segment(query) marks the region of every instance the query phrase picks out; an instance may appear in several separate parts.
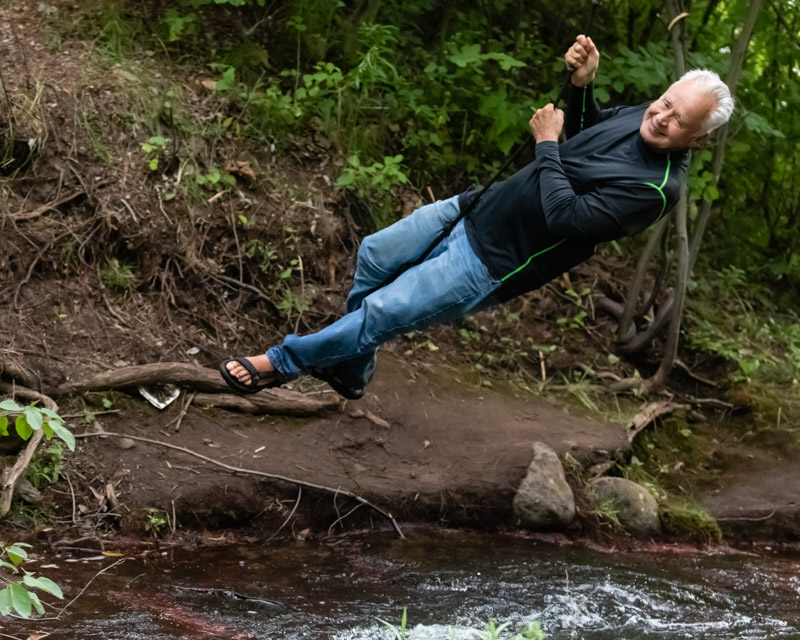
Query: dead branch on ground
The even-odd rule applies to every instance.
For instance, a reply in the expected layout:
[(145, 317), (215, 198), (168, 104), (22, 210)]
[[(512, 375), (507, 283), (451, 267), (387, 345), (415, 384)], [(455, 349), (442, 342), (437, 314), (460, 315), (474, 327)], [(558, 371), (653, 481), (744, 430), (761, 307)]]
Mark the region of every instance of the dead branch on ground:
[[(338, 398), (312, 398), (298, 392), (285, 389), (264, 389), (255, 396), (247, 398), (226, 393), (229, 389), (216, 370), (189, 363), (179, 362), (165, 362), (125, 367), (95, 374), (85, 379), (67, 383), (45, 391), (50, 395), (58, 396), (89, 391), (144, 386), (155, 384), (174, 384), (205, 393), (198, 393), (194, 400), (195, 404), (209, 404), (238, 408), (255, 413), (276, 413), (290, 415), (310, 415), (333, 409), (339, 406)], [(210, 396), (206, 393), (219, 394)]]

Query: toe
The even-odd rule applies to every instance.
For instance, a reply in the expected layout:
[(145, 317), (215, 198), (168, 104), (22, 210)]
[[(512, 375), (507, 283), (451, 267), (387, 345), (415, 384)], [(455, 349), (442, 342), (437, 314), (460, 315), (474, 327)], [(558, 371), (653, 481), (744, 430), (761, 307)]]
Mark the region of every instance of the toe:
[(232, 361), (226, 365), (229, 372), (242, 383), (248, 383), (250, 379), (250, 375), (248, 371), (240, 364), (234, 361)]

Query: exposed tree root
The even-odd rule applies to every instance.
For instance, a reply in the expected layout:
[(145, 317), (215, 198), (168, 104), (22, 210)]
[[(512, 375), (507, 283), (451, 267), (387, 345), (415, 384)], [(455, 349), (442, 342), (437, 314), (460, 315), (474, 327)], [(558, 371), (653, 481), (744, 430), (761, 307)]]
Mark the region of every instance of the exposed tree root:
[(67, 383), (46, 391), (54, 397), (79, 392), (163, 384), (174, 384), (205, 393), (198, 393), (194, 400), (195, 404), (202, 404), (233, 408), (256, 413), (276, 413), (290, 415), (309, 415), (333, 409), (339, 406), (337, 397), (310, 397), (295, 391), (283, 389), (264, 389), (255, 396), (235, 396), (225, 392), (230, 391), (216, 370), (182, 362), (163, 362), (125, 367), (95, 374), (85, 379)]

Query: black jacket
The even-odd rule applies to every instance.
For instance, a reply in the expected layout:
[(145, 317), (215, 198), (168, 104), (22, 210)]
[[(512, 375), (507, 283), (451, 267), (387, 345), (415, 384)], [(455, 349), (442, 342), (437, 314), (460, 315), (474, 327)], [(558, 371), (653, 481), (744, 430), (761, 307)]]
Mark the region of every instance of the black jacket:
[[(638, 133), (647, 105), (598, 110), (590, 86), (583, 89), (572, 87), (566, 112), (565, 131), (569, 139), (559, 146), (555, 141), (536, 144), (536, 159), (508, 179), (492, 187), (481, 199), (466, 220), (467, 235), (473, 249), (494, 276), (504, 282), (497, 294), (502, 301), (538, 287), (590, 257), (596, 244), (639, 233), (668, 212), (676, 205), (686, 178), (688, 151), (661, 153), (649, 148)], [(459, 195), (459, 204), (463, 211), (477, 191), (468, 191)]]

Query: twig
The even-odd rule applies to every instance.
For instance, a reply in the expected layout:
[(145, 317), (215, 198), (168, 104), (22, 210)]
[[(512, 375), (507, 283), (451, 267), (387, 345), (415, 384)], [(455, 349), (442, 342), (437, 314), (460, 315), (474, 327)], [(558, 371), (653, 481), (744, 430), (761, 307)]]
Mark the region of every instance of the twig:
[(719, 407), (723, 409), (735, 409), (734, 405), (725, 401), (715, 398), (698, 398), (688, 395), (684, 397), (693, 404), (702, 405), (709, 405)]
[(163, 202), (161, 197), (160, 188), (156, 187), (156, 192), (158, 197), (159, 205), (161, 211), (165, 218), (172, 227), (174, 224), (164, 209)]
[(215, 275), (211, 278), (232, 284), (252, 292), (260, 298), (270, 303), (275, 311), (278, 309), (274, 301), (262, 291), (258, 288), (254, 286), (224, 275)]
[(179, 432), (182, 422), (187, 413), (190, 406), (193, 400), (197, 394), (197, 392), (193, 392), (188, 395), (180, 414), (179, 415), (176, 420), (174, 428), (175, 433)]
[(304, 269), (302, 258), (299, 252), (297, 255), (300, 275), (301, 285), (301, 304), (299, 305), (298, 316), (295, 324), (294, 331), (297, 335), (299, 327), (303, 312), (303, 308), (305, 300), (305, 292)]
[(296, 485), (339, 495), (345, 495), (369, 507), (390, 521), (401, 539), (405, 538), (393, 515), (361, 497), (345, 489), (329, 487), (276, 474), (232, 466), (186, 448), (156, 440), (142, 437), (104, 431), (100, 433), (75, 434), (75, 439), (98, 436), (105, 436), (127, 438), (176, 450), (193, 456), (236, 474), (252, 475), (285, 482)]
[(681, 360), (676, 358), (674, 365), (681, 369), (691, 378), (713, 388), (719, 388), (719, 385), (715, 382), (692, 372), (688, 366)]
[(718, 522), (748, 521), (749, 522), (758, 522), (767, 520), (771, 518), (776, 514), (776, 510), (774, 508), (772, 512), (765, 516), (757, 517), (736, 517), (720, 518), (716, 518)]
[(330, 526), (328, 530), (328, 536), (332, 535), (333, 530), (335, 526), (348, 517), (363, 505), (362, 504), (358, 504), (346, 513), (344, 515), (340, 515)]
[(130, 204), (124, 199), (120, 199), (120, 200), (130, 213), (134, 221), (137, 225), (139, 224), (139, 220), (138, 219), (135, 212)]
[(231, 227), (233, 232), (236, 248), (236, 254), (238, 263), (239, 271), (239, 281), (242, 282), (244, 277), (243, 264), (240, 244), (238, 236), (238, 232), (236, 226), (236, 220), (235, 213), (231, 207)]
[(67, 481), (68, 485), (70, 489), (72, 505), (72, 521), (75, 526), (78, 525), (76, 513), (76, 500), (73, 486), (70, 479), (68, 474), (65, 473), (65, 477)]
[(83, 594), (97, 577), (131, 558), (120, 558), (109, 566), (102, 569), (92, 577), (78, 594), (58, 612), (55, 617), (38, 618), (39, 621), (44, 621), (59, 620), (64, 612), (82, 596)]
[(268, 543), (272, 541), (288, 523), (294, 515), (299, 505), (302, 495), (302, 488), (301, 485), (298, 489), (298, 494), (293, 507), (289, 515), (279, 528), (275, 532), (266, 542)]
[(79, 190), (57, 200), (45, 204), (31, 211), (9, 215), (9, 218), (16, 221), (27, 221), (38, 217), (49, 211), (58, 211), (58, 207), (75, 199), (86, 193), (84, 190)]

